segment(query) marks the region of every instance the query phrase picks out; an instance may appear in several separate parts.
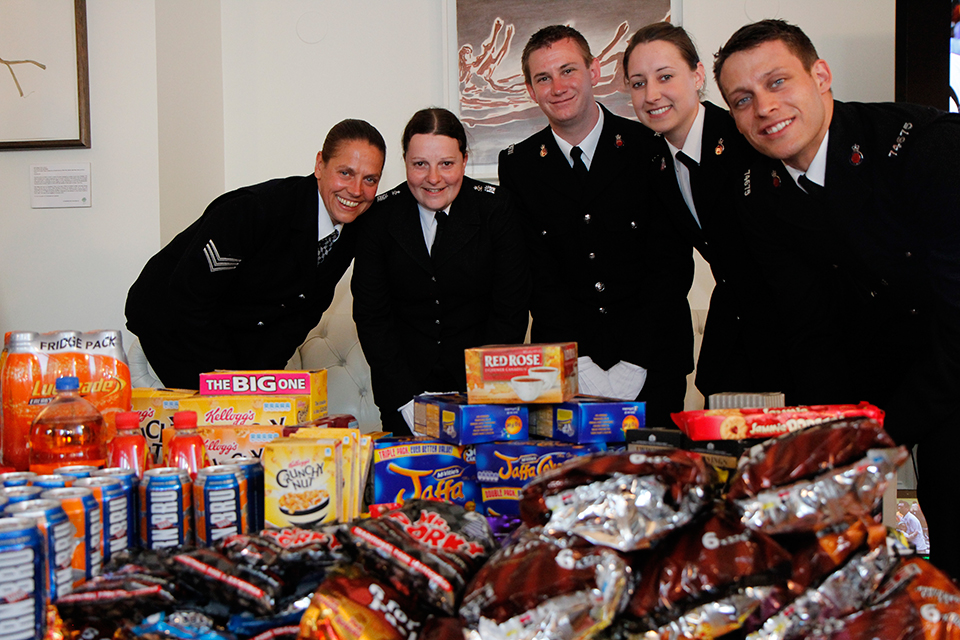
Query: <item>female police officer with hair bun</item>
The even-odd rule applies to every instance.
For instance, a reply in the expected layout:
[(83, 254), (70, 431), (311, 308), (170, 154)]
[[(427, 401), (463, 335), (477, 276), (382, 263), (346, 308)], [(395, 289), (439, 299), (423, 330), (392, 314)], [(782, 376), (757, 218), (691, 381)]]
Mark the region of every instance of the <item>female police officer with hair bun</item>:
[(467, 145), (464, 127), (451, 112), (436, 107), (420, 110), (407, 123), (401, 140), (407, 181), (380, 196), (362, 220), (352, 283), (354, 317), (365, 356), (371, 367), (374, 396), (385, 429), (399, 435), (409, 433), (413, 396), (428, 391), (466, 391), (464, 349), (490, 343), (523, 343), (528, 321), (528, 300), (531, 284), (520, 231), (510, 196), (500, 188), (465, 177)]

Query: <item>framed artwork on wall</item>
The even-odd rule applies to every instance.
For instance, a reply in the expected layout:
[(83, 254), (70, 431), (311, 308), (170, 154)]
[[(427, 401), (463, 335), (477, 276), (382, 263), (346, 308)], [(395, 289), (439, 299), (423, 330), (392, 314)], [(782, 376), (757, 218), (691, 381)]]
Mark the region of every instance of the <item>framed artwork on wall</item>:
[(0, 115), (0, 150), (72, 148), (90, 148), (90, 119), (85, 0), (0, 0)]
[(550, 24), (564, 24), (574, 27), (584, 35), (601, 66), (601, 79), (595, 88), (595, 97), (613, 112), (626, 117), (635, 117), (628, 96), (623, 90), (622, 54), (631, 35), (641, 26), (664, 20), (679, 23), (681, 0), (487, 0), (448, 0), (447, 17), (448, 108), (457, 113), (467, 130), (470, 151), (468, 174), (480, 179), (495, 180), (498, 153), (510, 144), (524, 139), (547, 125), (546, 119), (528, 94), (521, 69), (521, 53), (528, 39), (539, 29)]

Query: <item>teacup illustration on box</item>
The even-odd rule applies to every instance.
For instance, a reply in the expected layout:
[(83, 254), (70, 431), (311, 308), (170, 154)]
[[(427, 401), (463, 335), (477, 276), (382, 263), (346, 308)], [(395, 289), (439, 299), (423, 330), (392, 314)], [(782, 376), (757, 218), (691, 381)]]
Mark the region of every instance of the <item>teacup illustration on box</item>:
[(544, 388), (544, 381), (539, 377), (528, 375), (512, 377), (509, 384), (522, 402), (532, 402), (539, 396)]

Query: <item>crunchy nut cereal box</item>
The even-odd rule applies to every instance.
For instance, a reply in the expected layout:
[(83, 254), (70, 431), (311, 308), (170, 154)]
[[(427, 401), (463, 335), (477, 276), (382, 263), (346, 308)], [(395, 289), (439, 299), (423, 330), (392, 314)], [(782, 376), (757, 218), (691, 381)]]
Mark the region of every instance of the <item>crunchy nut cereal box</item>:
[(341, 520), (343, 464), (341, 439), (281, 438), (265, 445), (263, 455), (265, 499), (265, 521), (267, 527), (278, 528), (293, 526), (305, 528), (313, 525)]
[(575, 342), (513, 345), (493, 345), (465, 350), (465, 360), (469, 404), (559, 403), (570, 399), (578, 393), (577, 346)]
[(296, 397), (289, 396), (248, 396), (233, 395), (229, 396), (195, 396), (181, 400), (180, 410), (196, 411), (198, 419), (198, 426), (211, 426), (222, 425), (243, 426), (256, 424), (267, 425), (290, 425), (299, 423), (302, 411), (298, 411), (298, 402)]
[(197, 392), (192, 390), (170, 389), (162, 389), (139, 387), (133, 389), (131, 401), (132, 411), (138, 412), (140, 430), (147, 440), (150, 453), (154, 464), (160, 464), (164, 458), (162, 434), (167, 430), (172, 428), (173, 416), (179, 409), (179, 400), (195, 396)]
[(305, 413), (298, 423), (321, 418), (327, 416), (327, 369), (319, 370), (267, 370), (247, 371), (221, 370), (200, 374), (200, 395), (260, 395), (297, 396), (299, 405)]
[(314, 427), (303, 427), (289, 434), (292, 438), (341, 438), (342, 444), (344, 467), (344, 484), (342, 510), (347, 521), (359, 517), (361, 505), (363, 489), (361, 485), (360, 433), (358, 429)]

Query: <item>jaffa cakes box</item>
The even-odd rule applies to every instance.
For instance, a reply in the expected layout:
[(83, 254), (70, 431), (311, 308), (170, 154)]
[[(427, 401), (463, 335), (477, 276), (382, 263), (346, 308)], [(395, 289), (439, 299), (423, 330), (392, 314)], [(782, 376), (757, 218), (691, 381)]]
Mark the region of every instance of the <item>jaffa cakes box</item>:
[(292, 526), (304, 528), (319, 524), (341, 520), (343, 465), (341, 439), (282, 438), (265, 445), (263, 453), (265, 502), (265, 521), (268, 528), (280, 528)]
[(245, 371), (223, 370), (200, 374), (200, 395), (224, 395), (297, 396), (301, 409), (305, 412), (300, 422), (304, 422), (324, 417), (328, 414), (327, 383), (327, 369), (320, 370), (269, 370)]
[(530, 430), (532, 434), (565, 442), (577, 443), (600, 442), (626, 442), (626, 431), (645, 428), (645, 402), (628, 402), (593, 396), (578, 396), (567, 402), (553, 405), (530, 407)]
[(570, 399), (578, 393), (577, 346), (575, 342), (510, 345), (493, 345), (465, 350), (465, 359), (468, 399), (471, 404), (561, 403)]
[(453, 445), (436, 438), (381, 438), (374, 442), (373, 462), (374, 484), (373, 504), (401, 503), (411, 499), (435, 499), (455, 503), (470, 509), (475, 508), (479, 499), (479, 489), (476, 479), (475, 453), (473, 447)]
[(548, 471), (575, 457), (606, 450), (605, 443), (592, 443), (583, 445), (546, 441), (519, 441), (476, 444), (477, 479), (481, 486), (482, 508), (477, 508), (489, 516), (504, 515), (518, 515), (523, 486)]
[(195, 396), (197, 392), (193, 390), (157, 388), (137, 387), (132, 389), (131, 400), (131, 410), (138, 412), (140, 430), (146, 439), (154, 463), (159, 464), (163, 461), (163, 433), (167, 430), (172, 429), (173, 415), (180, 410), (179, 400)]
[(181, 400), (179, 410), (191, 410), (197, 412), (198, 426), (246, 426), (255, 424), (264, 425), (292, 425), (301, 422), (299, 418), (302, 413), (298, 408), (298, 398), (294, 396), (283, 396), (265, 395), (259, 396), (226, 395), (222, 396), (195, 396)]
[(516, 405), (469, 404), (466, 394), (448, 394), (446, 395), (423, 395), (415, 397), (414, 414), (414, 424), (417, 432), (455, 444), (461, 445), (502, 440), (524, 440), (528, 438), (528, 410), (526, 406)]

